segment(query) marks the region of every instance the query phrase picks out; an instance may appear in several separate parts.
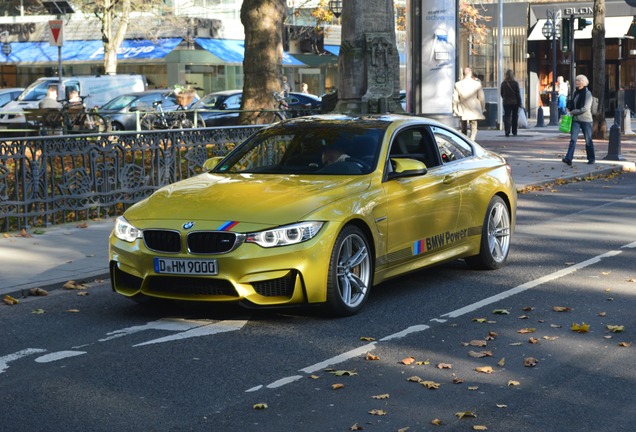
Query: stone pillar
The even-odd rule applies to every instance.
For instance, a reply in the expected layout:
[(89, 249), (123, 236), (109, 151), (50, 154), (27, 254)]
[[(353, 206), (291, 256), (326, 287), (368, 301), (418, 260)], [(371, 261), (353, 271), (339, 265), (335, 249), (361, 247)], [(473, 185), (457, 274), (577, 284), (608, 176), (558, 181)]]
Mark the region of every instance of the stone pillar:
[(348, 0), (343, 2), (341, 44), (339, 59), (339, 75), (338, 102), (334, 111), (353, 114), (368, 113), (403, 112), (399, 99), (399, 55), (396, 47), (393, 5), (393, 0)]

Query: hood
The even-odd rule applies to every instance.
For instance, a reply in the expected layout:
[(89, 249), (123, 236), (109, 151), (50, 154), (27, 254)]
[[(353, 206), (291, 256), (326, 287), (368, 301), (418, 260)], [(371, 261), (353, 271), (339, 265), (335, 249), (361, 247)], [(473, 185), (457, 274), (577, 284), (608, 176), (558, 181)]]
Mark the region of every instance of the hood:
[(339, 200), (360, 193), (368, 188), (370, 183), (370, 176), (347, 177), (335, 176), (300, 176), (237, 174), (226, 174), (220, 175), (206, 173), (159, 189), (150, 197), (138, 203), (126, 211), (125, 216), (132, 224), (137, 220), (183, 220), (236, 221), (269, 225), (273, 226), (298, 221), (314, 211)]

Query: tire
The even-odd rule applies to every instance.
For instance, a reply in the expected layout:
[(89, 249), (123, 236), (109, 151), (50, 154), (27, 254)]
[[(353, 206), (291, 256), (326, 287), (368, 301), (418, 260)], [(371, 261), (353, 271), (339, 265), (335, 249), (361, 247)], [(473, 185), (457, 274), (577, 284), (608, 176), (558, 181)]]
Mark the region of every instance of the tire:
[(114, 131), (124, 131), (125, 129), (122, 124), (118, 123), (119, 122), (115, 122), (111, 124), (111, 130)]
[(327, 307), (330, 313), (336, 316), (350, 316), (359, 312), (369, 296), (373, 279), (373, 259), (371, 255), (371, 250), (367, 238), (361, 230), (353, 225), (348, 225), (342, 230), (336, 239), (331, 256), (328, 273), (327, 288)]
[(509, 209), (503, 199), (498, 196), (494, 196), (490, 202), (483, 222), (481, 240), (480, 251), (478, 255), (466, 258), (467, 263), (471, 268), (493, 270), (502, 267), (506, 261), (510, 250), (511, 230), (511, 221)]
[(198, 115), (197, 116), (197, 128), (205, 128), (206, 126), (205, 121), (202, 116)]
[(158, 117), (156, 114), (152, 113), (145, 113), (140, 120), (140, 125), (142, 130), (154, 130), (156, 125), (158, 121)]

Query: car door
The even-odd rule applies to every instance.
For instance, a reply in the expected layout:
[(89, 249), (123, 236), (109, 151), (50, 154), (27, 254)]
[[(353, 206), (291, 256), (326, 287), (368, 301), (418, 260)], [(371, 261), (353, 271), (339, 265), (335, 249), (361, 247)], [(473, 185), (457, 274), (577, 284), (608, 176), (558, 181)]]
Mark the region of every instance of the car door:
[(466, 236), (456, 239), (455, 243), (460, 243), (464, 240), (468, 240), (469, 236), (480, 234), (486, 207), (489, 202), (480, 198), (481, 194), (480, 186), (485, 180), (482, 163), (474, 155), (474, 150), (469, 142), (456, 132), (446, 128), (434, 126), (431, 130), (437, 146), (443, 166), (453, 170), (452, 174), (455, 182), (461, 190), (461, 199), (457, 222), (457, 231), (466, 232)]
[(394, 134), (387, 157), (387, 171), (391, 170), (391, 160), (395, 158), (405, 158), (416, 159), (427, 164), (427, 173), (420, 175), (390, 179), (385, 174), (384, 188), (386, 196), (388, 221), (387, 226), (387, 255), (385, 259), (390, 268), (410, 263), (415, 269), (419, 266), (411, 264), (418, 260), (434, 261), (443, 258), (444, 251), (453, 245), (452, 239), (456, 229), (461, 200), (461, 192), (452, 166), (447, 166), (441, 162), (434, 137), (429, 128), (424, 126), (401, 129)]

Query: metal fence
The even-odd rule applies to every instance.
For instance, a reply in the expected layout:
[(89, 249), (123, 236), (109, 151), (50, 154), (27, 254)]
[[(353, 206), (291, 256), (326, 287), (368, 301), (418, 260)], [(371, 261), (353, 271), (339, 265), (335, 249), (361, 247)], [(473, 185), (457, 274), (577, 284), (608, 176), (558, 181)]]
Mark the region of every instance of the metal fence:
[(258, 130), (262, 126), (238, 126), (214, 128), (114, 133), (104, 134), (13, 138), (0, 140), (0, 231), (4, 232), (14, 230), (110, 216), (123, 212), (127, 207), (144, 198), (160, 187), (200, 173), (203, 163), (210, 157), (223, 155)]

